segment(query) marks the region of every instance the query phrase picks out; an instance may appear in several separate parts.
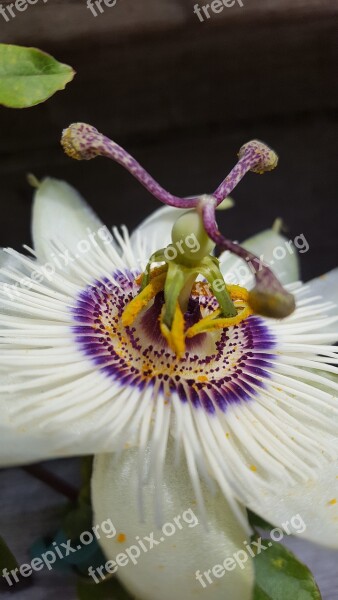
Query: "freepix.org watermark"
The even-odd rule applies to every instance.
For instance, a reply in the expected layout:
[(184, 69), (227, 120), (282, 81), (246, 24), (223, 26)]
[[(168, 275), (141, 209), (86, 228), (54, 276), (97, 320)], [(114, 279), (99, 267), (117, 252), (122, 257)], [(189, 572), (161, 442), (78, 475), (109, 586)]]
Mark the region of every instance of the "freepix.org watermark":
[(222, 12), (226, 8), (231, 8), (235, 6), (235, 5), (239, 5), (241, 8), (245, 6), (242, 0), (213, 0), (213, 1), (200, 7), (197, 3), (194, 6), (193, 12), (198, 18), (200, 22), (204, 22), (206, 18), (207, 19), (211, 19), (212, 14), (218, 14)]
[(115, 560), (109, 560), (103, 565), (95, 569), (91, 566), (88, 570), (88, 574), (92, 577), (95, 583), (99, 583), (109, 575), (116, 573), (119, 567), (124, 567), (131, 563), (136, 565), (142, 553), (146, 553), (152, 550), (165, 541), (169, 537), (173, 536), (178, 530), (182, 530), (186, 524), (190, 528), (196, 527), (199, 523), (198, 518), (190, 507), (180, 515), (175, 516), (172, 521), (166, 522), (162, 527), (159, 533), (159, 538), (155, 537), (154, 531), (140, 539), (140, 535), (135, 537), (135, 543), (124, 549), (124, 551), (116, 555)]
[(94, 17), (96, 17), (100, 14), (103, 14), (106, 7), (111, 8), (117, 5), (117, 0), (87, 0), (86, 5), (87, 3), (87, 7), (91, 12)]
[[(61, 273), (71, 267), (73, 263), (82, 258), (98, 245), (98, 241), (106, 245), (113, 243), (114, 239), (112, 234), (106, 226), (102, 226), (96, 232), (87, 227), (88, 238), (77, 241), (75, 250), (73, 252), (67, 248), (61, 252), (51, 252), (49, 256), (50, 260), (42, 265), (37, 265), (30, 275), (21, 277), (16, 283), (7, 283), (2, 286), (4, 293), (12, 300), (21, 295), (21, 290), (27, 290), (34, 289), (34, 285), (48, 282), (52, 282), (54, 277), (57, 273)], [(179, 255), (183, 255), (185, 251), (184, 247), (188, 248), (193, 255), (200, 250), (200, 245), (195, 234), (191, 233), (174, 244), (170, 244), (164, 251), (164, 256), (167, 261), (174, 261)], [(106, 282), (93, 286), (89, 292), (94, 300), (98, 290), (100, 294), (111, 293), (117, 284), (113, 282)], [(141, 258), (138, 262), (142, 262)]]
[(62, 272), (68, 269), (75, 262), (79, 260), (98, 244), (97, 239), (107, 245), (111, 244), (113, 240), (113, 236), (106, 226), (102, 226), (96, 232), (87, 227), (88, 238), (80, 240), (76, 243), (75, 254), (69, 249), (59, 252), (50, 252), (50, 260), (42, 265), (37, 265), (29, 276), (24, 276), (14, 284), (4, 284), (3, 289), (7, 296), (12, 300), (16, 297), (20, 296), (20, 290), (28, 290), (34, 288), (34, 283), (41, 284), (46, 281), (51, 282), (57, 272)]
[(245, 567), (245, 563), (248, 561), (249, 557), (253, 558), (271, 547), (274, 542), (279, 542), (283, 539), (284, 535), (293, 535), (303, 533), (306, 529), (306, 525), (299, 513), (298, 514), (293, 516), (290, 520), (282, 523), (281, 527), (276, 527), (269, 532), (269, 540), (260, 538), (256, 539), (249, 543), (245, 540), (243, 543), (243, 549), (240, 549), (231, 556), (226, 557), (222, 564), (217, 564), (202, 573), (200, 570), (196, 570), (195, 577), (204, 589), (216, 580), (223, 577), (227, 571), (233, 571), (239, 567), (242, 571)]
[(17, 13), (24, 12), (30, 5), (34, 5), (41, 1), (45, 4), (49, 0), (15, 0), (15, 2), (9, 4), (4, 7), (3, 4), (0, 4), (0, 13), (6, 22), (10, 22), (10, 19), (15, 18)]
[[(240, 261), (239, 265), (228, 272), (226, 272), (226, 279), (228, 284), (236, 283), (245, 287), (248, 282), (252, 279), (252, 275), (262, 271), (265, 263), (269, 268), (277, 262), (285, 259), (287, 255), (292, 255), (296, 252), (303, 254), (309, 251), (310, 246), (304, 234), (302, 232), (292, 240), (291, 239), (287, 240), (282, 244), (274, 247), (272, 253), (272, 257), (270, 260), (266, 260), (264, 254), (257, 256), (257, 260), (251, 261), (249, 258), (244, 261)], [(212, 286), (214, 291), (219, 292), (223, 291), (225, 287), (224, 279), (215, 279)], [(224, 264), (226, 270), (226, 261)]]
[(95, 538), (98, 540), (103, 536), (109, 538), (115, 537), (116, 530), (110, 518), (98, 525), (94, 525), (90, 531), (82, 532), (78, 539), (80, 543), (76, 547), (72, 546), (72, 540), (68, 540), (60, 544), (53, 542), (54, 550), (48, 550), (39, 557), (34, 558), (30, 563), (26, 563), (10, 571), (6, 567), (2, 571), (2, 576), (10, 587), (15, 583), (19, 583), (19, 576), (26, 578), (32, 575), (34, 571), (40, 571), (45, 568), (51, 570), (57, 559), (63, 559), (76, 552), (82, 549), (82, 547), (91, 544)]

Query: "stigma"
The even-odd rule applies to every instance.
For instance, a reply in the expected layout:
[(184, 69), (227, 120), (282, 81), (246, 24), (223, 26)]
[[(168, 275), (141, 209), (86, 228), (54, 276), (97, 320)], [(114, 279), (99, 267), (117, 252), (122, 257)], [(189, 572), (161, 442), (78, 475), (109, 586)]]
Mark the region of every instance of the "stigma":
[[(63, 131), (61, 143), (67, 155), (76, 160), (90, 160), (99, 156), (109, 158), (122, 165), (160, 202), (173, 207), (191, 209), (178, 219), (172, 230), (172, 244), (165, 248), (159, 250), (150, 257), (148, 265), (142, 278), (140, 293), (124, 316), (124, 322), (127, 326), (132, 323), (134, 318), (160, 291), (164, 292), (165, 301), (161, 317), (161, 330), (169, 345), (179, 356), (184, 350), (185, 329), (183, 316), (187, 307), (192, 288), (198, 276), (202, 276), (210, 286), (218, 304), (217, 312), (208, 323), (208, 327), (226, 327), (229, 319), (246, 318), (250, 310), (260, 315), (277, 319), (282, 319), (292, 314), (296, 307), (294, 296), (283, 287), (269, 266), (261, 263), (258, 257), (222, 235), (218, 228), (215, 210), (224, 207), (233, 190), (248, 172), (262, 174), (272, 170), (278, 165), (278, 155), (264, 143), (258, 140), (252, 140), (240, 147), (237, 163), (213, 193), (196, 197), (182, 198), (175, 196), (165, 189), (147, 173), (137, 160), (115, 142), (102, 134), (94, 127), (85, 123), (74, 123)], [(228, 251), (258, 267), (254, 274), (256, 285), (250, 292), (245, 305), (238, 306), (239, 298), (232, 296), (221, 275), (218, 261), (211, 253), (216, 244), (221, 251)], [(153, 265), (160, 264), (163, 271), (154, 278)], [(221, 284), (221, 291), (216, 284), (216, 278)], [(185, 231), (185, 237), (179, 240), (181, 233)]]

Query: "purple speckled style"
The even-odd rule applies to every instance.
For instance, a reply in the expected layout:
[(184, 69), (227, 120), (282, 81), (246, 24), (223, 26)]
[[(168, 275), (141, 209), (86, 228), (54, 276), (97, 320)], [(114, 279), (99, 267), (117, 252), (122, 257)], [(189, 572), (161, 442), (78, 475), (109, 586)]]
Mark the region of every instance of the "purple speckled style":
[(268, 293), (269, 295), (278, 294), (280, 299), (279, 305), (285, 307), (285, 315), (277, 315), (280, 316), (288, 316), (295, 308), (295, 303), (293, 295), (288, 292), (282, 285), (271, 269), (252, 253), (232, 241), (225, 238), (218, 229), (215, 212), (215, 206), (211, 203), (205, 203), (202, 208), (203, 222), (205, 229), (208, 235), (219, 247), (223, 251), (227, 250), (238, 256), (244, 260), (250, 261), (255, 270), (254, 274), (256, 282), (256, 288)]
[(102, 134), (98, 130), (92, 126), (84, 123), (76, 123), (64, 131), (70, 131), (70, 136), (65, 136), (62, 143), (67, 152), (71, 143), (76, 150), (76, 158), (83, 160), (91, 160), (97, 156), (101, 156), (109, 158), (117, 162), (126, 169), (154, 196), (162, 202), (169, 205), (180, 208), (192, 208), (198, 204), (197, 199), (186, 199), (177, 197), (168, 192), (157, 182), (153, 178), (138, 162), (138, 161), (119, 145)]
[(271, 170), (277, 165), (278, 159), (274, 152), (267, 146), (258, 140), (252, 140), (240, 148), (239, 156), (239, 160), (235, 166), (216, 190), (213, 194), (213, 197), (217, 199), (216, 206), (220, 204), (226, 197), (230, 195), (235, 188), (245, 175), (250, 171), (261, 173)]
[[(66, 151), (72, 156), (82, 160), (90, 160), (98, 156), (107, 157), (117, 162), (126, 169), (155, 197), (164, 204), (179, 208), (192, 208), (198, 206), (200, 198), (198, 197), (188, 199), (175, 196), (166, 190), (141, 166), (139, 162), (124, 149), (106, 136), (102, 134), (94, 127), (85, 123), (75, 123), (65, 130), (62, 143)], [(271, 164), (272, 151), (263, 143), (257, 140), (252, 140), (242, 147), (239, 154), (239, 161), (212, 195), (217, 206), (231, 193), (248, 171), (260, 172), (274, 168), (276, 161)]]
[(274, 169), (278, 161), (277, 155), (265, 144), (258, 140), (252, 140), (241, 147), (238, 162), (212, 195), (202, 196), (194, 198), (182, 198), (174, 196), (163, 188), (151, 176), (126, 150), (102, 134), (94, 127), (85, 123), (74, 123), (64, 130), (62, 138), (62, 144), (66, 152), (71, 156), (79, 160), (90, 160), (98, 156), (104, 156), (117, 162), (125, 168), (154, 196), (163, 203), (178, 208), (199, 208), (202, 214), (204, 227), (210, 238), (223, 250), (227, 250), (242, 258), (251, 262), (257, 269), (254, 273), (257, 285), (257, 291), (273, 295), (279, 295), (282, 307), (281, 314), (267, 316), (283, 317), (293, 312), (295, 305), (292, 295), (287, 292), (267, 265), (260, 265), (259, 258), (238, 245), (228, 240), (219, 232), (216, 220), (215, 209), (233, 190), (249, 170), (259, 174)]
[[(260, 317), (252, 316), (239, 325), (223, 330), (197, 336), (187, 341), (187, 349), (183, 358), (179, 359), (168, 347), (160, 332), (159, 323), (160, 312), (163, 305), (163, 293), (158, 294), (151, 306), (140, 314), (132, 327), (124, 328), (121, 321), (122, 311), (139, 290), (132, 272), (115, 272), (111, 280), (96, 281), (79, 295), (77, 303), (72, 309), (73, 318), (76, 323), (73, 328), (76, 341), (82, 352), (108, 376), (121, 386), (128, 385), (142, 389), (147, 385), (155, 386), (170, 399), (170, 394), (176, 392), (183, 403), (190, 402), (192, 406), (202, 408), (212, 414), (218, 409), (225, 411), (228, 405), (248, 400), (257, 394), (257, 389), (264, 385), (262, 380), (270, 378), (267, 369), (272, 368), (273, 350), (276, 340)], [(196, 293), (191, 298), (185, 318), (187, 327), (215, 309), (215, 298)]]

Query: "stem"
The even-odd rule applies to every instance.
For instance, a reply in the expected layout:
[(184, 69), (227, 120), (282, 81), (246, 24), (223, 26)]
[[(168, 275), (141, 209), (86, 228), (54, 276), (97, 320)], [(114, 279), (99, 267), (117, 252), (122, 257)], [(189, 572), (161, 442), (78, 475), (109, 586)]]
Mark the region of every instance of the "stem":
[(68, 498), (71, 502), (75, 502), (78, 497), (78, 490), (60, 478), (43, 467), (39, 465), (34, 465), (30, 466), (26, 466), (21, 468), (34, 478), (39, 480), (55, 491)]
[[(217, 265), (212, 259), (210, 260), (208, 256), (204, 261), (206, 268), (200, 269), (201, 274), (204, 276), (210, 285), (213, 293), (219, 304), (222, 316), (227, 317), (233, 317), (237, 315), (237, 311), (227, 290), (226, 287), (223, 276)], [(218, 289), (219, 284), (223, 284), (220, 289)]]
[(193, 272), (188, 278), (185, 283), (180, 293), (179, 298), (179, 303), (183, 314), (187, 311), (188, 307), (189, 300), (191, 296), (192, 288), (195, 282), (197, 277), (197, 273)]

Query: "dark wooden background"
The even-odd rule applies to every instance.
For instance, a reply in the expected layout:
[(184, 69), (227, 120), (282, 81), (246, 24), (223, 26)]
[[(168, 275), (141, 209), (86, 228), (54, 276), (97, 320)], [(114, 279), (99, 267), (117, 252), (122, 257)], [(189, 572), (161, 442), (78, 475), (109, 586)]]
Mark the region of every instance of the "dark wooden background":
[(73, 83), (45, 104), (22, 111), (0, 109), (1, 243), (18, 245), (29, 240), (29, 222), (31, 191), (25, 182), (25, 172), (32, 171), (40, 177), (46, 174), (64, 178), (78, 187), (109, 225), (125, 222), (130, 228), (157, 206), (154, 200), (118, 166), (103, 160), (87, 163), (76, 163), (63, 156), (58, 141), (62, 128), (74, 121), (89, 121), (132, 151), (157, 178), (174, 193), (185, 195), (212, 191), (233, 164), (238, 147), (250, 138), (259, 137), (276, 149), (280, 156), (280, 167), (264, 178), (250, 174), (234, 194), (238, 208), (223, 217), (223, 225), (229, 235), (239, 239), (271, 224), (276, 215), (284, 217), (291, 237), (303, 232), (312, 250), (303, 256), (303, 275), (307, 279), (333, 267), (336, 261), (337, 249), (336, 199), (337, 195), (338, 79), (338, 0), (244, 0), (244, 7), (233, 7), (201, 24), (193, 12), (194, 0), (118, 0), (117, 5), (95, 18), (86, 7), (85, 0), (70, 1), (50, 0), (45, 5), (41, 1), (7, 23), (0, 20), (1, 41), (39, 46), (75, 68), (78, 73)]
[[(100, 159), (87, 163), (77, 163), (64, 156), (58, 142), (62, 128), (74, 121), (88, 121), (128, 148), (162, 184), (175, 194), (188, 195), (212, 191), (234, 163), (237, 150), (247, 140), (257, 136), (270, 144), (280, 155), (280, 164), (277, 170), (260, 178), (250, 173), (234, 194), (236, 208), (222, 215), (222, 228), (230, 237), (240, 239), (269, 226), (277, 215), (284, 218), (290, 238), (303, 232), (311, 249), (301, 257), (305, 281), (337, 265), (338, 126), (338, 0), (243, 0), (244, 7), (235, 6), (201, 24), (193, 12), (194, 0), (118, 0), (115, 8), (105, 8), (104, 14), (93, 17), (84, 0), (41, 0), (7, 23), (0, 15), (0, 41), (40, 47), (78, 70), (74, 82), (43, 105), (21, 111), (0, 108), (0, 190), (1, 212), (0, 245), (19, 245), (30, 242), (29, 222), (32, 194), (24, 178), (27, 172), (64, 178), (79, 189), (109, 226), (123, 222), (132, 228), (158, 204), (116, 164)], [(15, 549), (23, 560), (29, 543), (55, 521), (55, 505), (60, 500), (51, 494), (44, 495), (43, 514), (40, 509), (41, 488), (18, 469), (0, 473), (2, 500), (0, 531), (12, 537)], [(337, 554), (294, 540), (297, 551), (316, 572), (324, 600), (338, 600)], [(73, 585), (53, 574), (35, 586), (17, 594), (18, 600), (74, 599)], [(75, 462), (60, 461), (53, 466), (63, 474), (74, 473)]]

